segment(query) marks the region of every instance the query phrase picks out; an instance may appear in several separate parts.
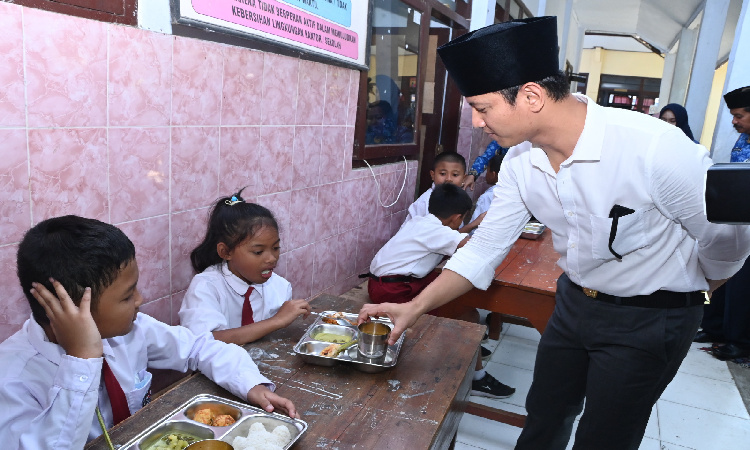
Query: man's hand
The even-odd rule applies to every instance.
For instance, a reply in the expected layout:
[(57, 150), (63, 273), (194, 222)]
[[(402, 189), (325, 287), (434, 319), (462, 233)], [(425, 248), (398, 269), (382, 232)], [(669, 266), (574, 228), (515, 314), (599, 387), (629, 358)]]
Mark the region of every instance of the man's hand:
[(280, 396), (271, 391), (267, 386), (260, 384), (252, 388), (247, 394), (247, 398), (248, 402), (259, 406), (266, 411), (270, 413), (277, 409), (289, 416), (289, 417), (299, 419), (300, 417), (296, 410), (296, 408), (290, 400)]
[(469, 190), (473, 191), (474, 190), (474, 186), (476, 179), (474, 175), (473, 174), (470, 174), (466, 175), (463, 181), (463, 187), (465, 190)]
[(100, 333), (90, 311), (91, 297), (91, 288), (87, 287), (80, 302), (80, 306), (76, 306), (62, 285), (54, 279), (50, 280), (58, 296), (53, 295), (45, 286), (39, 283), (32, 283), (31, 293), (44, 309), (57, 342), (65, 351), (68, 355), (84, 359), (103, 357), (103, 347)]
[(713, 280), (707, 279), (708, 285), (709, 283), (709, 288), (706, 292), (707, 297), (710, 299), (713, 294), (713, 292), (717, 289), (722, 285), (728, 281), (728, 279), (717, 280)]
[(406, 329), (413, 325), (421, 315), (411, 302), (401, 304), (386, 303), (376, 304), (365, 304), (360, 311), (358, 319), (358, 324), (369, 321), (371, 317), (387, 317), (393, 322), (394, 326), (390, 334), (388, 345), (394, 345)]

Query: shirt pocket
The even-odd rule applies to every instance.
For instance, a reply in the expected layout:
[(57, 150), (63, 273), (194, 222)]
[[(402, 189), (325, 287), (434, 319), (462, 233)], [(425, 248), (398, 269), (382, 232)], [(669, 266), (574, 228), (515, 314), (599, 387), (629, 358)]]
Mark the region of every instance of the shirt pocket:
[(139, 410), (150, 401), (150, 391), (152, 379), (152, 374), (145, 369), (139, 371), (136, 377), (133, 390), (125, 394), (131, 414)]
[[(624, 257), (628, 254), (634, 251), (649, 245), (647, 234), (645, 230), (644, 217), (645, 209), (639, 209), (630, 214), (619, 217), (615, 238), (612, 245), (613, 250)], [(599, 260), (607, 261), (616, 259), (616, 256), (609, 250), (609, 240), (613, 219), (608, 217), (602, 217), (591, 214), (590, 216), (592, 229), (592, 251), (594, 259)]]

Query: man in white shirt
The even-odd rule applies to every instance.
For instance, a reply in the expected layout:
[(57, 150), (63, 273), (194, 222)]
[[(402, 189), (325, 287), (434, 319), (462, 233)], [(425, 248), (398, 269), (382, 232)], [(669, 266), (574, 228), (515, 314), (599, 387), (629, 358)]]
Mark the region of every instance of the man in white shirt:
[(565, 449), (577, 414), (586, 407), (578, 425), (574, 449), (638, 449), (654, 403), (674, 376), (695, 335), (702, 314), (703, 290), (711, 292), (740, 268), (750, 252), (750, 230), (746, 227), (710, 224), (703, 211), (703, 180), (711, 161), (705, 149), (689, 140), (681, 130), (644, 114), (598, 106), (588, 97), (570, 94), (568, 81), (558, 69), (556, 17), (539, 17), (493, 25), (462, 36), (438, 49), (444, 64), (473, 109), (473, 126), (482, 128), (504, 147), (515, 146), (505, 157), (491, 208), (468, 244), (454, 254), (439, 277), (409, 304), (365, 305), (359, 319), (388, 314), (396, 323), (390, 339), (394, 340), (424, 312), (442, 305), (475, 287), (485, 289), (531, 215), (550, 228), (563, 273), (558, 281), (555, 310), (539, 343), (532, 387), (526, 401), (528, 416), (516, 449)]

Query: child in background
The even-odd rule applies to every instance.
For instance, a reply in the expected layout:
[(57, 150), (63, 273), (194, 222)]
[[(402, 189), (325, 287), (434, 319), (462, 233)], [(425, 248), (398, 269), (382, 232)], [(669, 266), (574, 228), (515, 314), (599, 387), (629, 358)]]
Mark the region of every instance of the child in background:
[(444, 152), (437, 155), (433, 163), (433, 169), (429, 172), (433, 182), (433, 186), (422, 194), (408, 209), (408, 213), (404, 223), (405, 224), (415, 217), (427, 216), (428, 212), (428, 205), (431, 194), (435, 186), (445, 183), (449, 183), (461, 187), (464, 179), (466, 168), (466, 161), (463, 156), (455, 152)]
[(0, 420), (0, 441), (6, 449), (81, 449), (87, 441), (102, 434), (96, 412), (100, 410), (106, 427), (111, 427), (146, 405), (150, 399), (151, 374), (146, 369), (199, 370), (222, 387), (270, 412), (276, 409), (297, 418), (292, 402), (273, 393), (274, 385), (261, 375), (249, 355), (242, 348), (215, 341), (211, 334), (195, 335), (184, 327), (169, 326), (137, 311), (143, 300), (137, 288), (139, 273), (133, 244), (118, 228), (100, 221), (73, 216), (46, 219), (29, 230), (18, 247), (17, 268), (19, 278), (33, 315), (18, 332), (0, 344), (0, 405), (4, 406)]
[(271, 332), (287, 326), (300, 316), (307, 317), (310, 313), (310, 304), (304, 299), (292, 300), (292, 288), (287, 280), (273, 272), (280, 255), (280, 242), (277, 223), (270, 211), (262, 206), (244, 201), (240, 191), (232, 196), (220, 199), (211, 212), (205, 238), (191, 253), (191, 262), (197, 274), (192, 280), (183, 300), (179, 313), (181, 324), (195, 333), (212, 332), (217, 340), (240, 345), (257, 340)]
[[(458, 186), (448, 183), (435, 186), (429, 200), (429, 212), (426, 216), (416, 217), (404, 224), (392, 238), (377, 252), (370, 266), (368, 292), (372, 303), (405, 303), (411, 301), (416, 296), (440, 274), (435, 269), (445, 256), (451, 255), (468, 240), (468, 235), (457, 231), (472, 205), (471, 197)], [(480, 346), (480, 351), (483, 357), (477, 359), (471, 394), (494, 398), (506, 398), (514, 393), (515, 389), (501, 383), (483, 369), (482, 359), (492, 354)], [(479, 323), (479, 312), (474, 308), (450, 304), (429, 312), (433, 315)], [(456, 313), (457, 308), (461, 311)]]
[(504, 155), (498, 153), (490, 159), (485, 177), (486, 182), (489, 186), (487, 190), (481, 195), (477, 201), (475, 208), (469, 223), (463, 229), (471, 234), (472, 234), (481, 222), (490, 206), (491, 203), (494, 196), (493, 192), (497, 182), (500, 168)]

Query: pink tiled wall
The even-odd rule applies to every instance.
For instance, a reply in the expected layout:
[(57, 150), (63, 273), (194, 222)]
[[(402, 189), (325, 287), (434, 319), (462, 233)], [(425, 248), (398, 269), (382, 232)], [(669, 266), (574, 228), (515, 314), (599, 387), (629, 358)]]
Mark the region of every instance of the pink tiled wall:
[[(0, 152), (0, 341), (17, 330), (30, 313), (15, 274), (15, 251), (26, 229), (44, 219), (61, 214), (77, 214), (117, 224), (135, 243), (141, 274), (139, 286), (147, 302), (141, 309), (166, 322), (175, 323), (181, 300), (193, 274), (187, 255), (202, 237), (210, 205), (217, 198), (246, 185), (245, 197), (271, 208), (280, 223), (283, 255), (276, 270), (292, 282), (295, 297), (309, 297), (320, 292), (342, 293), (359, 283), (358, 274), (366, 271), (375, 252), (392, 235), (404, 219), (416, 181), (416, 162), (410, 162), (405, 191), (395, 206), (386, 209), (378, 205), (376, 182), (368, 169), (351, 170), (351, 159), (359, 72), (278, 55), (60, 15), (0, 2)], [(404, 163), (375, 167), (383, 204), (394, 201), (404, 177)]]
[[(465, 157), (468, 165), (467, 170), (471, 167), (477, 156), (483, 154), (488, 144), (493, 140), (480, 128), (472, 128), (471, 108), (467, 102), (463, 98), (457, 147), (457, 151)], [(475, 202), (481, 194), (485, 192), (488, 187), (483, 173), (476, 182), (474, 190), (469, 192)]]

